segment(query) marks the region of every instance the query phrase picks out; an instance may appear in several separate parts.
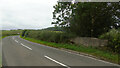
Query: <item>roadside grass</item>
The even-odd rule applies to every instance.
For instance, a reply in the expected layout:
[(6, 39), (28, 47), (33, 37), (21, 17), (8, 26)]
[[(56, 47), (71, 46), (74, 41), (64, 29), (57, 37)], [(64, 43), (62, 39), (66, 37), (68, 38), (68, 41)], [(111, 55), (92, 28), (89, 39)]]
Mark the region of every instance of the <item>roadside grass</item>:
[[(0, 68), (2, 68), (2, 55), (0, 55)], [(6, 37), (7, 36), (0, 36), (0, 42), (2, 39)], [(0, 43), (0, 45), (2, 45), (1, 42)], [(0, 50), (0, 52), (1, 51), (3, 50)], [(1, 52), (0, 53), (3, 54)]]
[(29, 41), (37, 43), (42, 44), (53, 47), (58, 48), (62, 48), (71, 50), (84, 53), (92, 55), (98, 58), (99, 59), (105, 60), (110, 62), (117, 63), (118, 63), (118, 54), (107, 51), (101, 50), (97, 48), (93, 47), (88, 47), (80, 45), (69, 44), (61, 43), (56, 43), (44, 41), (38, 40), (32, 38), (24, 37), (20, 37), (22, 38)]
[(2, 36), (1, 40), (2, 39), (6, 37), (8, 36)]

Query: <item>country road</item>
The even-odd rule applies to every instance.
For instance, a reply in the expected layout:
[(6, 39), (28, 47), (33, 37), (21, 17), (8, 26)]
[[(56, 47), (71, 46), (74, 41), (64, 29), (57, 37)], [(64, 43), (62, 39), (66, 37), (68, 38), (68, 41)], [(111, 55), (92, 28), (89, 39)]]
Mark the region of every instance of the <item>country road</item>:
[(74, 53), (69, 52), (55, 48), (43, 45), (38, 44), (36, 43), (30, 42), (21, 38), (18, 36), (11, 36), (4, 38), (2, 41), (2, 62), (3, 66), (63, 66), (65, 68), (71, 68), (71, 66), (109, 66), (113, 67), (111, 66), (115, 66), (118, 64), (115, 64), (99, 60), (89, 57), (83, 55), (79, 55)]

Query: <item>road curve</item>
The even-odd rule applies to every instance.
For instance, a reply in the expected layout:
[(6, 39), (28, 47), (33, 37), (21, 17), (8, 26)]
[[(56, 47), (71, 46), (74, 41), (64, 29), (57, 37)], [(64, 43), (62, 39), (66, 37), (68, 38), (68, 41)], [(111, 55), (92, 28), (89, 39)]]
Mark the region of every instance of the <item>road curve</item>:
[(72, 66), (89, 66), (87, 67), (94, 66), (108, 66), (113, 67), (111, 66), (115, 66), (118, 64), (114, 64), (102, 61), (101, 60), (93, 59), (92, 58), (81, 55), (77, 55), (73, 53), (71, 53), (55, 48), (39, 44), (28, 41), (23, 39), (18, 36), (11, 36), (4, 38), (2, 41), (2, 62), (3, 66), (61, 66), (66, 68), (70, 68)]

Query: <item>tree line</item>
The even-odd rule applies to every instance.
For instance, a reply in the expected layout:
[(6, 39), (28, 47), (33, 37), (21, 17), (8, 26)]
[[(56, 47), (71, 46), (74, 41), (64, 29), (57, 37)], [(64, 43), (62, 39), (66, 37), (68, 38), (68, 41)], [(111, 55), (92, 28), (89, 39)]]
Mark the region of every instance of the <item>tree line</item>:
[(120, 29), (120, 11), (119, 6), (120, 8), (120, 3), (118, 2), (111, 2), (113, 3), (107, 2), (95, 2), (97, 3), (89, 2), (79, 2), (72, 4), (74, 3), (68, 2), (59, 2), (53, 7), (54, 9), (53, 16), (53, 20), (55, 20), (51, 23), (54, 24), (56, 26), (62, 27), (63, 28), (68, 32), (75, 34), (82, 37), (97, 37), (104, 33), (109, 31), (109, 29), (114, 28), (118, 29), (119, 27)]

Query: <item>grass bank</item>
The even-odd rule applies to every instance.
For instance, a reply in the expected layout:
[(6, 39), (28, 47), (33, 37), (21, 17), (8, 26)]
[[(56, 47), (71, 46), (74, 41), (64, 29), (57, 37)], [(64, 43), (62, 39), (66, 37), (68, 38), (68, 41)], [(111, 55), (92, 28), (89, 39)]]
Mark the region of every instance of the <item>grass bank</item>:
[[(2, 56), (0, 54), (0, 68), (2, 67)], [(7, 36), (0, 36), (0, 41), (4, 38)], [(0, 42), (0, 44), (1, 44), (1, 43)], [(0, 51), (0, 53), (1, 53), (1, 52)]]
[(97, 57), (97, 58), (111, 62), (116, 63), (118, 63), (118, 54), (112, 53), (108, 51), (104, 51), (96, 48), (91, 47), (87, 47), (80, 45), (69, 44), (65, 44), (57, 43), (49, 42), (38, 40), (31, 38), (25, 37), (27, 38), (22, 38), (28, 40), (29, 40), (29, 41), (37, 43), (42, 44), (49, 46), (58, 48), (62, 48), (72, 50), (74, 51), (86, 53)]

